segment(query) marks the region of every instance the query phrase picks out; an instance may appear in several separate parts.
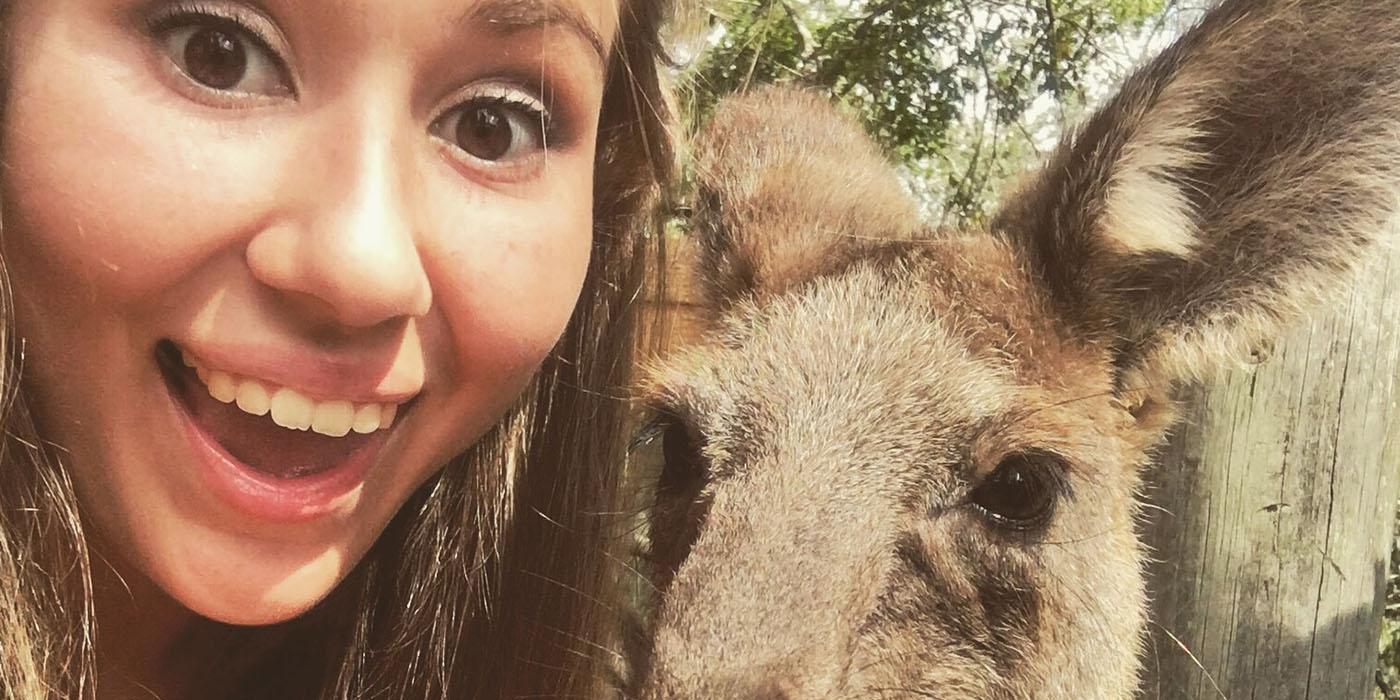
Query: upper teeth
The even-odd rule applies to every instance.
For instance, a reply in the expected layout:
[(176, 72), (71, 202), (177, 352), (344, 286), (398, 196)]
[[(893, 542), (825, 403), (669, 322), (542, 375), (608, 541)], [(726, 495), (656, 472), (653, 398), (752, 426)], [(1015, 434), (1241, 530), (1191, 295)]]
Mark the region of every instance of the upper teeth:
[(292, 389), (218, 370), (210, 370), (189, 356), (182, 353), (183, 362), (194, 369), (211, 396), (220, 402), (233, 404), (246, 413), (257, 416), (270, 415), (275, 424), (289, 429), (310, 430), (327, 436), (340, 437), (352, 432), (364, 434), (391, 427), (397, 411), (397, 403), (364, 403), (356, 404), (346, 400), (331, 400), (317, 401)]

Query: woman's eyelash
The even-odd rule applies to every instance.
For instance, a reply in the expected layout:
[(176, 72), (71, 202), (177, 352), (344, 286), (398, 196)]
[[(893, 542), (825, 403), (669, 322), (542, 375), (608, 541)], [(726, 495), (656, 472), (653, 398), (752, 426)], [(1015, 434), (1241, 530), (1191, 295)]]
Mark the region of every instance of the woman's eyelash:
[[(268, 61), (292, 94), (297, 92), (285, 58), (285, 43), (270, 21), (256, 11), (235, 3), (200, 0), (172, 0), (150, 13), (145, 21), (152, 36), (163, 37), (191, 27), (208, 27), (239, 36)], [(571, 146), (574, 135), (565, 120), (557, 119), (550, 103), (550, 90), (531, 81), (508, 77), (499, 82), (463, 91), (432, 123), (437, 124), (448, 114), (474, 109), (494, 109), (515, 115), (509, 122), (532, 132), (540, 150)], [(195, 76), (196, 82), (206, 82)]]
[(552, 143), (555, 137), (552, 113), (542, 102), (513, 93), (488, 93), (470, 96), (458, 103), (454, 109), (466, 107), (494, 107), (516, 110), (523, 113), (534, 123), (539, 125), (542, 136)]
[(282, 63), (281, 53), (274, 48), (275, 41), (264, 28), (258, 26), (259, 22), (252, 21), (247, 14), (225, 6), (203, 2), (176, 2), (161, 8), (151, 15), (148, 21), (148, 30), (155, 35), (195, 23), (210, 24), (241, 33), (251, 40), (271, 58), (279, 63)]
[(494, 108), (515, 112), (537, 130), (541, 148), (546, 150), (570, 146), (571, 133), (565, 120), (558, 117), (548, 104), (547, 98), (541, 97), (546, 91), (523, 85), (513, 80), (503, 84), (498, 84), (466, 92), (452, 102), (451, 107), (443, 111), (442, 115), (479, 108)]

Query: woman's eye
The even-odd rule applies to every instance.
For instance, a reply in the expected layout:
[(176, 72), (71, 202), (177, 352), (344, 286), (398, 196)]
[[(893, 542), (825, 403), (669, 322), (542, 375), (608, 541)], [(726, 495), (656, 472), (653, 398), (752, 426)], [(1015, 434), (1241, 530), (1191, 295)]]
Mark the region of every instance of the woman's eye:
[(513, 97), (476, 98), (456, 107), (439, 118), (433, 126), (433, 133), (476, 159), (492, 163), (523, 159), (546, 148), (549, 116), (542, 106), (531, 100)]
[(196, 83), (215, 91), (274, 97), (285, 97), (293, 93), (285, 68), (266, 43), (245, 28), (228, 19), (209, 17), (191, 17), (171, 24), (162, 37), (167, 55), (183, 73)]

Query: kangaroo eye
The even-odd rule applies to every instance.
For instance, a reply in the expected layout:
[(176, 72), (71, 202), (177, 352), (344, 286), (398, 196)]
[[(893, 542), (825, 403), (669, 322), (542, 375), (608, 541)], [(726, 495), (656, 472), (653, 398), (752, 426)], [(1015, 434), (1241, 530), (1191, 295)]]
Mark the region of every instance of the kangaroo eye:
[(995, 470), (970, 493), (969, 502), (996, 526), (1020, 532), (1041, 528), (1048, 524), (1063, 489), (1063, 462), (1049, 453), (1012, 453), (1003, 458)]
[(656, 495), (663, 500), (693, 499), (703, 486), (708, 476), (698, 441), (686, 423), (668, 412), (647, 423), (636, 435), (629, 451), (639, 473), (656, 478)]
[(663, 463), (658, 484), (658, 495), (676, 497), (694, 494), (703, 486), (705, 475), (699, 446), (688, 426), (679, 421), (671, 421), (665, 426), (661, 436), (662, 444)]

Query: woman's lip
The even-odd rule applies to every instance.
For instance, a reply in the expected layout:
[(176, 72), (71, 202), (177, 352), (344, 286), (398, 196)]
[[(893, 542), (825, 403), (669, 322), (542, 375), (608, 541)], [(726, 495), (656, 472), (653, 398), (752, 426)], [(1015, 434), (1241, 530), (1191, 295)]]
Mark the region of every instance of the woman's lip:
[(239, 512), (265, 522), (290, 524), (311, 521), (352, 506), (363, 486), (367, 475), (391, 431), (379, 431), (338, 465), (323, 472), (297, 478), (283, 479), (256, 471), (230, 454), (199, 425), (167, 380), (163, 384), (198, 464), (202, 480), (212, 493)]
[(203, 364), (207, 368), (290, 388), (316, 400), (345, 400), (357, 403), (403, 404), (412, 399), (423, 389), (424, 375), (421, 357), (391, 355), (372, 357), (333, 356), (262, 345), (234, 344), (201, 345), (172, 341), (176, 350)]

